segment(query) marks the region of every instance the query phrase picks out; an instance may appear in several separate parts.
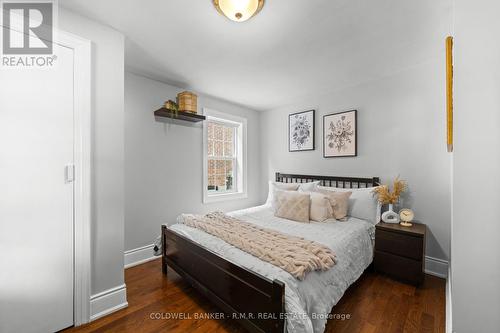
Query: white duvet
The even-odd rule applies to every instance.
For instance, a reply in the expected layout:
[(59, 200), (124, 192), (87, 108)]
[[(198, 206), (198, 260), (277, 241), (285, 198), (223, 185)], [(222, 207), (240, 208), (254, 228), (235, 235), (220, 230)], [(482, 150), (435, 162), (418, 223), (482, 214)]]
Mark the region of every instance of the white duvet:
[(247, 268), (272, 280), (277, 279), (285, 283), (285, 308), (287, 313), (286, 326), (287, 332), (292, 333), (302, 332), (307, 333), (313, 332), (318, 333), (323, 332), (329, 315), (333, 306), (338, 302), (348, 287), (355, 282), (372, 261), (373, 252), (374, 226), (369, 222), (351, 217), (345, 222), (330, 220), (323, 222), (300, 223), (280, 218), (274, 216), (270, 206), (265, 205), (232, 212), (227, 214), (248, 222), (285, 233), (321, 243), (333, 250), (337, 258), (337, 264), (328, 271), (320, 272), (315, 271), (308, 274), (302, 282), (298, 280), (288, 273), (278, 267), (263, 261), (213, 236), (202, 231), (182, 224), (182, 215), (176, 224), (169, 226), (171, 230), (192, 240), (211, 250), (227, 260)]

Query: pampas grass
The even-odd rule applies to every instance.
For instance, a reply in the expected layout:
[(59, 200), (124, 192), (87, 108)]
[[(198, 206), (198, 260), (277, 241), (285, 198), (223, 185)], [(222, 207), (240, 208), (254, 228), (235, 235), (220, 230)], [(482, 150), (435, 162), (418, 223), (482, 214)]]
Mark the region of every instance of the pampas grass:
[(398, 176), (393, 183), (393, 188), (392, 193), (388, 185), (381, 185), (377, 187), (373, 190), (373, 194), (378, 196), (378, 201), (382, 204), (394, 204), (398, 202), (401, 194), (407, 189), (407, 185), (406, 181), (400, 180)]

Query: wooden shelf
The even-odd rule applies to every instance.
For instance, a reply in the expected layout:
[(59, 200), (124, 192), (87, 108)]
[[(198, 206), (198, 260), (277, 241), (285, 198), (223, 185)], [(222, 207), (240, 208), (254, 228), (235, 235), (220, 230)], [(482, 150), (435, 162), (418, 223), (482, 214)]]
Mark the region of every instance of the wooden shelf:
[(175, 119), (192, 122), (199, 122), (205, 120), (206, 118), (205, 116), (188, 112), (180, 111), (178, 111), (177, 116), (176, 116), (174, 112), (169, 110), (165, 108), (160, 108), (154, 112), (154, 115), (160, 117), (164, 117), (168, 118)]

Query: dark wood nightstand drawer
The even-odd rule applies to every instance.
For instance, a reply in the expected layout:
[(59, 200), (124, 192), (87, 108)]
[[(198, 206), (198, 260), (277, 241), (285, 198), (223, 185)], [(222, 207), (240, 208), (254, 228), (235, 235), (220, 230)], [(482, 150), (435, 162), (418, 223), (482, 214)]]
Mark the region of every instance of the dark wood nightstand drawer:
[(374, 267), (376, 271), (382, 272), (401, 280), (418, 285), (422, 283), (424, 278), (423, 266), (423, 262), (399, 256), (384, 252), (375, 251), (374, 263)]
[(381, 251), (392, 254), (409, 258), (420, 261), (423, 259), (423, 238), (415, 236), (398, 233), (377, 229), (376, 232), (376, 238), (375, 247), (377, 251)]

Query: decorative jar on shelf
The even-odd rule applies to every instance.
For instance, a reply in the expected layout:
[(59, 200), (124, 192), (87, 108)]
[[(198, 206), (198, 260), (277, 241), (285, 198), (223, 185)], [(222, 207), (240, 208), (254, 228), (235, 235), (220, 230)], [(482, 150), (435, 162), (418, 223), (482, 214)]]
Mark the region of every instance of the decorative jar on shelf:
[(196, 114), (197, 112), (197, 95), (191, 92), (185, 91), (183, 92), (182, 92), (177, 95), (177, 99), (179, 108), (180, 111), (189, 112)]

